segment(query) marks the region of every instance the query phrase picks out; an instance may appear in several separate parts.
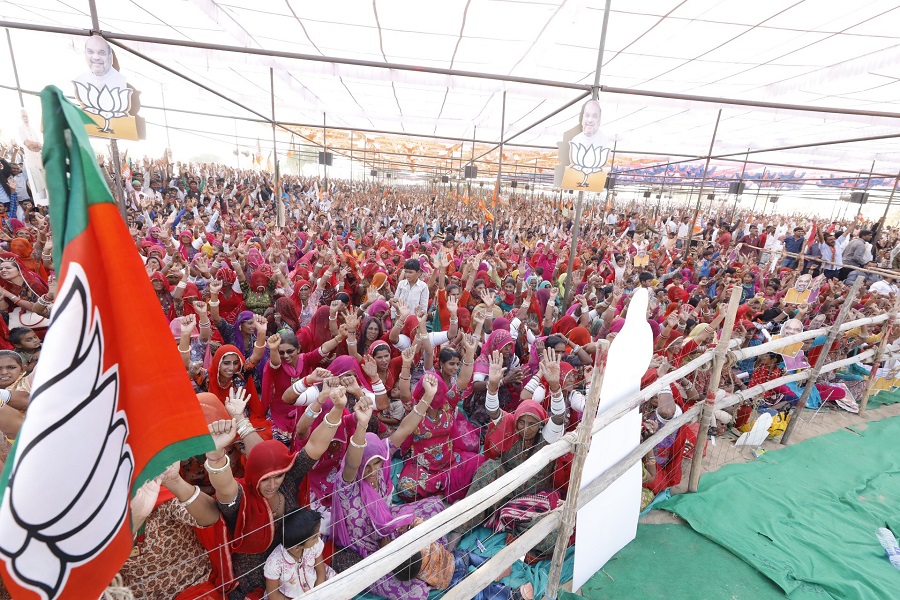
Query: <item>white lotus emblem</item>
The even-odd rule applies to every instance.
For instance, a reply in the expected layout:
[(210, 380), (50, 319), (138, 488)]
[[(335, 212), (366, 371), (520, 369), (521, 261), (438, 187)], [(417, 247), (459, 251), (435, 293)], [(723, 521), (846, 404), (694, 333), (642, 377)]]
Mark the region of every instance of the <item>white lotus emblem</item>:
[(572, 168), (584, 174), (584, 180), (577, 187), (589, 187), (588, 177), (593, 174), (601, 171), (607, 160), (609, 149), (592, 145), (586, 146), (570, 140), (570, 159), (572, 163)]
[(128, 116), (133, 88), (110, 88), (105, 85), (100, 89), (90, 83), (75, 80), (76, 96), (86, 112), (98, 115), (104, 119), (104, 126), (100, 131), (104, 133), (115, 133), (109, 128), (110, 119)]
[(120, 529), (127, 514), (134, 460), (127, 440), (128, 426), (124, 411), (118, 411), (118, 374), (116, 365), (104, 372), (104, 336), (99, 312), (92, 304), (88, 279), (79, 263), (70, 263), (43, 348), (40, 366), (36, 370), (30, 406), (8, 466), (9, 479), (0, 504), (0, 557), (18, 582), (48, 600), (58, 598), (72, 569), (98, 556)]

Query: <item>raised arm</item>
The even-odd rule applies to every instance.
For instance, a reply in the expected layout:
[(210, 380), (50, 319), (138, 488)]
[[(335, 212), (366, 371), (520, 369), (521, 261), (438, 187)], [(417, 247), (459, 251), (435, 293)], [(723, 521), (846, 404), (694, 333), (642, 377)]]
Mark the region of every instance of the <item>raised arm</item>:
[(422, 379), (424, 393), (421, 399), (413, 407), (411, 412), (406, 415), (390, 438), (392, 444), (396, 447), (400, 447), (403, 443), (415, 430), (421, 421), (426, 415), (426, 411), (431, 407), (431, 403), (436, 394), (438, 386), (436, 376), (432, 374), (425, 374)]
[(341, 475), (344, 482), (349, 483), (353, 482), (356, 478), (362, 459), (363, 451), (366, 446), (366, 431), (373, 412), (374, 407), (366, 396), (364, 396), (358, 399), (354, 407), (354, 413), (357, 423), (354, 433), (349, 443), (349, 447), (346, 454), (345, 465)]
[(462, 365), (459, 372), (457, 380), (457, 387), (460, 391), (464, 391), (468, 386), (472, 378), (474, 367), (475, 355), (478, 340), (472, 335), (465, 334), (462, 341), (464, 348), (464, 353), (462, 359)]
[(195, 315), (189, 315), (179, 318), (179, 322), (181, 327), (181, 331), (178, 348), (185, 368), (190, 368), (191, 362), (191, 335), (196, 326)]

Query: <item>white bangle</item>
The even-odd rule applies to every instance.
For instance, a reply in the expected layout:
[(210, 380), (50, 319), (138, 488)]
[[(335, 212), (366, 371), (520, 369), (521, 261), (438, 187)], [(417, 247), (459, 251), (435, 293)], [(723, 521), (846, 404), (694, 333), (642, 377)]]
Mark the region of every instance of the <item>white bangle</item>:
[(292, 384), (292, 389), (298, 396), (304, 393), (308, 388), (304, 380), (306, 378), (301, 378)]
[(180, 503), (182, 507), (187, 507), (197, 499), (200, 495), (201, 491), (199, 486), (195, 485), (194, 487), (194, 491), (190, 498)]
[(556, 415), (564, 414), (566, 408), (564, 398), (561, 390), (559, 390), (554, 394), (552, 391), (550, 395), (551, 403), (551, 414)]
[(492, 394), (489, 390), (486, 394), (485, 403), (485, 408), (488, 412), (499, 411), (500, 409), (499, 398), (499, 394)]
[(222, 467), (218, 468), (212, 467), (208, 458), (206, 460), (204, 464), (206, 471), (212, 474), (217, 474), (221, 473), (230, 468), (230, 458), (226, 453), (225, 456), (226, 462)]
[(187, 285), (187, 283), (183, 281), (181, 281), (175, 286), (180, 289), (185, 289)]
[(379, 381), (378, 383), (372, 386), (373, 390), (372, 391), (377, 395), (387, 394), (386, 393), (386, 387), (383, 382)]
[(11, 391), (7, 389), (0, 389), (0, 402), (5, 405), (11, 400)]
[(327, 413), (323, 418), (323, 422), (327, 427), (335, 429), (341, 425), (341, 424), (340, 420), (339, 422), (335, 424), (330, 422), (328, 418), (328, 417)]
[(424, 418), (426, 415), (426, 413), (421, 412), (417, 410), (417, 404), (412, 406), (412, 410), (414, 413), (420, 417)]
[(364, 449), (367, 445), (367, 441), (362, 444), (358, 444), (354, 442), (353, 438), (351, 437), (349, 441), (350, 445), (355, 448), (362, 449)]

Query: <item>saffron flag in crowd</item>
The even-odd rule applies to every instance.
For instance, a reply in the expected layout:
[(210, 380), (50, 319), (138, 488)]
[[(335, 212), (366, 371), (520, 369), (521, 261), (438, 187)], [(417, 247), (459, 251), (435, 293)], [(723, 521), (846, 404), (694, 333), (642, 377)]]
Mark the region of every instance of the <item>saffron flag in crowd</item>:
[(14, 599), (98, 599), (133, 549), (128, 504), (138, 488), (178, 460), (213, 450), (214, 444), (137, 250), (94, 158), (84, 125), (90, 121), (53, 85), (41, 91), (45, 143), (43, 153), (49, 192), (54, 258), (60, 282), (40, 360), (35, 372), (28, 412), (0, 479), (0, 572)]

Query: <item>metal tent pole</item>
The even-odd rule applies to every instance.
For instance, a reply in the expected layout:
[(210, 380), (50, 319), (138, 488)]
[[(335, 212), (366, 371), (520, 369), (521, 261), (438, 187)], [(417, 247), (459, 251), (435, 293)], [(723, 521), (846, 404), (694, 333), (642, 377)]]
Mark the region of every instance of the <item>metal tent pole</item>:
[[(868, 191), (875, 165), (875, 160), (873, 160), (871, 165), (870, 172), (865, 184), (863, 192), (864, 194)], [(861, 201), (858, 208), (857, 217), (861, 214), (862, 205), (863, 205), (862, 201)]]
[(729, 225), (733, 225), (734, 217), (736, 211), (736, 207), (739, 200), (739, 196), (741, 195), (741, 189), (740, 187), (743, 183), (743, 178), (746, 170), (747, 162), (749, 155), (749, 148), (746, 154), (741, 173), (738, 183), (737, 192), (735, 195), (735, 200), (729, 221)]
[(898, 174), (894, 181), (894, 183), (883, 214), (880, 219), (872, 243), (874, 244), (880, 234), (886, 220), (887, 215), (892, 203), (892, 201), (898, 186), (898, 182), (900, 182), (900, 174)]
[(755, 212), (755, 208), (761, 189), (762, 185), (764, 182), (767, 169), (765, 167), (762, 174), (762, 177), (759, 182), (751, 211), (751, 216)]
[(278, 227), (284, 227), (285, 223), (285, 216), (281, 190), (280, 174), (276, 138), (276, 124), (274, 84), (274, 69), (270, 66), (270, 89), (271, 111), (271, 117), (273, 148), (272, 155), (273, 153), (274, 179), (273, 183), (274, 187), (273, 193), (275, 197), (276, 217)]
[[(503, 161), (504, 134), (505, 128), (506, 95), (506, 93), (504, 89), (502, 96), (501, 126), (497, 175), (496, 180), (496, 184), (495, 198), (499, 199)], [(498, 228), (496, 223), (494, 229), (494, 234), (498, 235)]]
[(891, 307), (887, 321), (882, 326), (882, 336), (873, 359), (871, 370), (868, 376), (865, 392), (859, 404), (859, 414), (863, 414), (867, 407), (868, 402), (871, 395), (877, 382), (879, 366), (883, 358), (886, 347), (896, 323), (898, 311), (900, 307), (900, 299), (895, 299)]
[(708, 174), (708, 170), (713, 148), (716, 140), (717, 131), (723, 109), (719, 109), (710, 145), (710, 149), (706, 159), (703, 176), (701, 182), (696, 206), (688, 233), (688, 238), (685, 244), (682, 260), (686, 260), (689, 254), (697, 219), (699, 214), (705, 182)]
[(24, 104), (23, 93), (21, 88), (13, 47), (11, 40), (10, 30), (7, 27), (6, 32), (11, 62), (17, 92), (19, 97), (20, 107), (24, 108)]
[[(587, 400), (581, 423), (579, 424), (567, 500), (561, 519), (560, 529), (551, 562), (548, 583), (544, 596), (548, 600), (556, 600), (558, 593), (563, 563), (569, 539), (576, 523), (579, 491), (581, 487), (581, 476), (589, 448), (594, 419), (596, 418), (608, 350), (608, 346), (598, 349), (597, 358), (601, 363), (595, 367)], [(563, 304), (565, 310), (572, 286), (572, 273), (584, 200), (584, 191), (579, 191), (575, 219), (572, 229), (572, 237)], [(592, 89), (592, 99), (597, 99), (612, 0), (606, 0), (596, 67)]]

